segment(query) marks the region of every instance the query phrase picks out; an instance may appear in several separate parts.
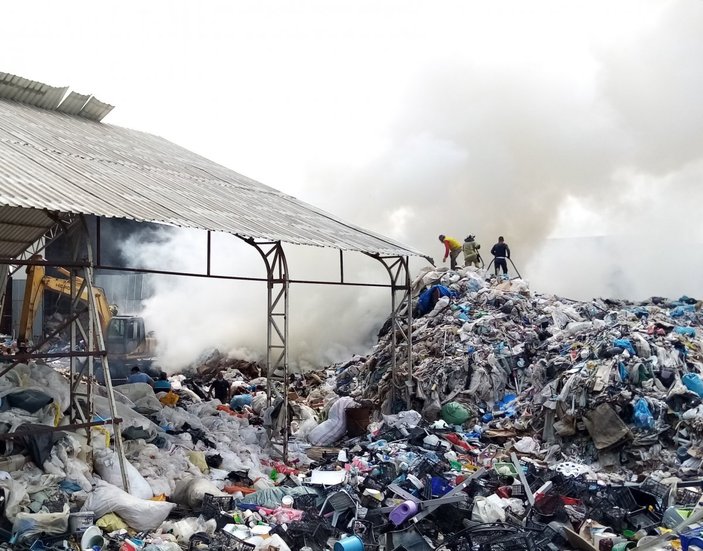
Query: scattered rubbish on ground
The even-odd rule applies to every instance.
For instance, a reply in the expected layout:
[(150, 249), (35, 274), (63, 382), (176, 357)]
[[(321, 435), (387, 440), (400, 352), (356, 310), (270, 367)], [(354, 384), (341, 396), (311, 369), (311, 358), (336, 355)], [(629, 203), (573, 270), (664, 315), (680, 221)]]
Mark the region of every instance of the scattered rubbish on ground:
[[(632, 302), (598, 299), (588, 302), (532, 293), (525, 281), (497, 279), (474, 267), (459, 271), (426, 269), (412, 282), (417, 304), (413, 329), (413, 371), (402, 361), (391, 370), (392, 337), (386, 324), (373, 351), (320, 371), (294, 375), (273, 385), (278, 395), (287, 391), (291, 414), (288, 458), (282, 460), (276, 428), (280, 426), (282, 400), (266, 395), (267, 382), (256, 364), (228, 359), (216, 350), (205, 353), (189, 374), (171, 376), (168, 392), (156, 392), (145, 382), (114, 387), (124, 442), (126, 493), (111, 425), (93, 428), (89, 445), (84, 433), (60, 431), (71, 395), (68, 380), (55, 365), (20, 364), (0, 378), (0, 476), (3, 548), (40, 550), (61, 549), (140, 551), (217, 550), (451, 551), (685, 549), (703, 548), (703, 347), (703, 318), (699, 301), (686, 297)], [(210, 386), (223, 371), (229, 402), (210, 398)], [(95, 413), (105, 420), (110, 415), (99, 386)]]

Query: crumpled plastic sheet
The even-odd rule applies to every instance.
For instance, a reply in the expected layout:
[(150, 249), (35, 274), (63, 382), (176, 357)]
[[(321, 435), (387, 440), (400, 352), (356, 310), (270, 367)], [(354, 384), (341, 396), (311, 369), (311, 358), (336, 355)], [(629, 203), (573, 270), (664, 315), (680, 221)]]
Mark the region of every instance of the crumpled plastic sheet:
[(18, 537), (18, 541), (24, 541), (43, 533), (49, 535), (66, 533), (68, 526), (68, 522), (70, 509), (68, 504), (64, 504), (62, 512), (54, 513), (33, 513), (19, 512), (15, 517), (13, 524), (13, 533)]
[(52, 368), (42, 364), (32, 363), (28, 364), (19, 364), (12, 370), (0, 378), (0, 398), (19, 389), (36, 389), (48, 394), (59, 405), (60, 411), (64, 411), (68, 406), (70, 399), (70, 388), (67, 379)]
[(161, 410), (163, 406), (156, 396), (152, 387), (146, 383), (133, 383), (120, 385), (115, 388), (115, 395), (121, 394), (128, 398), (140, 412), (153, 413)]

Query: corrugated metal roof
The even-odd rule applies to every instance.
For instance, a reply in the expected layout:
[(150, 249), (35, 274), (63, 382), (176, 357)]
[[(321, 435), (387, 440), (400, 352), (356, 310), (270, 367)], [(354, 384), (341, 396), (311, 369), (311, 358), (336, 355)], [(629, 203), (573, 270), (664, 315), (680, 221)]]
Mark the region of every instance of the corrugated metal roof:
[[(41, 234), (32, 224), (49, 227), (53, 222), (41, 210), (121, 218), (229, 233), (248, 238), (279, 240), (294, 244), (320, 246), (388, 255), (426, 255), (387, 238), (342, 221), (332, 215), (231, 170), (156, 136), (10, 101), (0, 100), (0, 256), (16, 256), (21, 240), (34, 240)], [(108, 106), (97, 101), (80, 104), (84, 97), (70, 94), (63, 103), (67, 112), (84, 111), (97, 119)], [(27, 208), (26, 215), (8, 212), (8, 207)], [(21, 229), (26, 219), (28, 227)]]

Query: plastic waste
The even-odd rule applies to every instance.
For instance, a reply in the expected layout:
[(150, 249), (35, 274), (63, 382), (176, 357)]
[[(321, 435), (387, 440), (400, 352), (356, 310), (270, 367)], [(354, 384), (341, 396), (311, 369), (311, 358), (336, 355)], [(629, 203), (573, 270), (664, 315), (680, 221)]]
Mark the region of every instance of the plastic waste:
[(699, 397), (703, 397), (703, 380), (699, 374), (695, 373), (685, 373), (681, 378), (682, 381), (686, 388), (698, 395)]
[(633, 420), (637, 428), (650, 430), (653, 429), (655, 424), (654, 419), (647, 402), (644, 398), (640, 398), (635, 402), (634, 409)]
[(442, 407), (441, 414), (442, 419), (451, 425), (461, 425), (469, 419), (470, 415), (470, 411), (462, 404), (458, 402), (449, 402)]
[(161, 502), (141, 499), (125, 492), (121, 489), (104, 481), (100, 481), (89, 495), (83, 506), (82, 511), (93, 511), (97, 519), (108, 513), (114, 512), (118, 515), (132, 528), (139, 531), (154, 530), (163, 522), (175, 506), (175, 503)]

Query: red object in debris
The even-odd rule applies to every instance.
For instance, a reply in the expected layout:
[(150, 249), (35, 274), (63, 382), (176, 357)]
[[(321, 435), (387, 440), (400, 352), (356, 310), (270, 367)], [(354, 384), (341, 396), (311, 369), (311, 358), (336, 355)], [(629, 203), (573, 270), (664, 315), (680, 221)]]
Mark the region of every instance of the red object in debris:
[(465, 451), (471, 451), (473, 448), (457, 434), (451, 433), (447, 435), (446, 434), (445, 439), (452, 443), (454, 445)]
[(502, 486), (498, 488), (497, 489), (495, 493), (500, 497), (503, 498), (510, 498), (512, 495), (512, 487), (510, 486)]
[(231, 409), (229, 405), (220, 405), (215, 408), (219, 411), (222, 411), (232, 416), (237, 416), (237, 413)]

